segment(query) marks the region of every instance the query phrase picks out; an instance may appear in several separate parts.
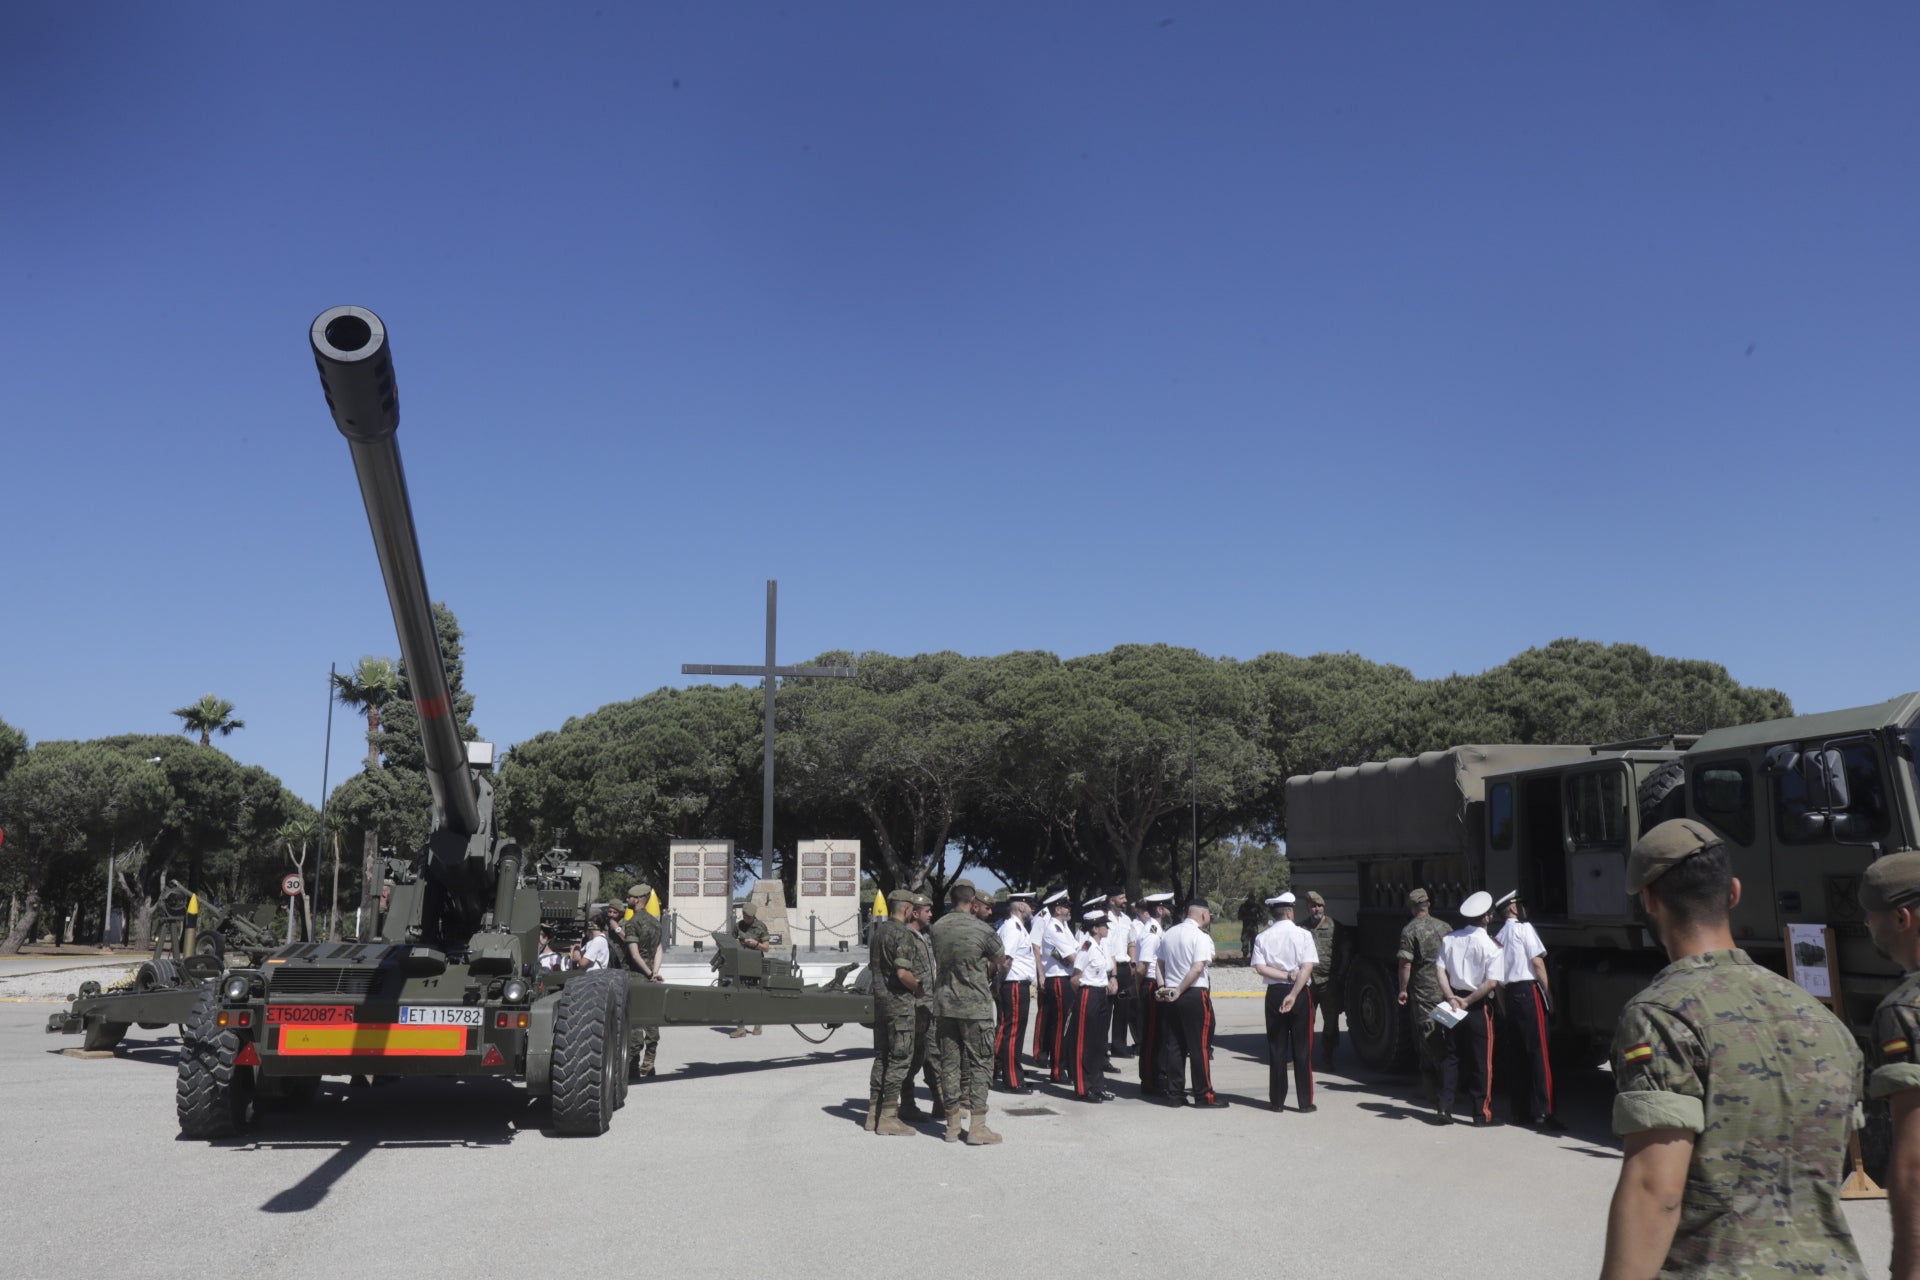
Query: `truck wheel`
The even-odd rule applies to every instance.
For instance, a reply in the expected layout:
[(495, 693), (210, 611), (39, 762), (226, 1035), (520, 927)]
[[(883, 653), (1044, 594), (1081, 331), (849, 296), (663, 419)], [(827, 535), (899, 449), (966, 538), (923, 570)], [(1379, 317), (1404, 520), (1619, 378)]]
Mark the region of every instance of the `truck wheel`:
[(173, 960), (162, 957), (143, 962), (136, 971), (133, 985), (137, 991), (146, 992), (170, 989), (180, 984), (178, 967)]
[(1661, 764), (1641, 782), (1636, 793), (1636, 801), (1640, 819), (1640, 833), (1643, 834), (1653, 826), (1667, 819), (1684, 816), (1684, 768), (1681, 761), (1674, 760)]
[(241, 1039), (233, 1029), (216, 1026), (218, 1000), (211, 986), (201, 993), (186, 1025), (177, 1071), (176, 1106), (179, 1129), (183, 1137), (205, 1139), (229, 1136), (248, 1128), (254, 1117), (254, 1073), (251, 1067), (234, 1065)]
[(196, 955), (211, 955), (224, 966), (226, 943), (222, 935), (215, 933), (201, 934), (196, 943)]
[(1376, 1070), (1403, 1072), (1412, 1069), (1414, 1049), (1408, 1032), (1407, 1011), (1397, 1003), (1397, 983), (1384, 962), (1358, 962), (1347, 988), (1345, 1009), (1350, 1036), (1363, 1063)]
[(112, 1049), (119, 1044), (129, 1028), (129, 1023), (102, 1021), (87, 1021), (83, 1033), (82, 1050), (87, 1051), (106, 1051)]
[(628, 1070), (625, 975), (622, 971), (596, 970), (571, 978), (559, 995), (555, 1011), (551, 1096), (553, 1126), (559, 1134), (595, 1136), (605, 1132), (620, 1101), (620, 1089)]

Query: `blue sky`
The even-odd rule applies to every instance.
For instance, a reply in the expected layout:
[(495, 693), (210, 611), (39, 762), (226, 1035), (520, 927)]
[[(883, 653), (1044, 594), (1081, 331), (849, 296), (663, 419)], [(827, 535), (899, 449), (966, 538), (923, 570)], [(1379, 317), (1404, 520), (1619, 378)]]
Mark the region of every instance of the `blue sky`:
[[(215, 690), (249, 723), (226, 747), (318, 799), (327, 664), (396, 649), (345, 446), (328, 419), (304, 340), (311, 316), (344, 301), (380, 311), (394, 339), (407, 461), (432, 589), (462, 618), (479, 726), (504, 744), (680, 678), (680, 663), (756, 660), (765, 579), (781, 580), (784, 657), (841, 649), (1082, 652), (1158, 640), (1227, 655), (1348, 649), (1431, 676), (1480, 669), (1567, 634), (1713, 660), (1814, 710), (1878, 700), (1915, 686), (1909, 508), (1916, 460), (1920, 14), (1908, 6), (791, 5), (224, 7), (16, 3), (0, 9), (5, 305), (0, 307), (5, 718), (37, 739), (173, 729), (168, 709)], [(336, 724), (334, 779), (364, 750), (346, 719)]]

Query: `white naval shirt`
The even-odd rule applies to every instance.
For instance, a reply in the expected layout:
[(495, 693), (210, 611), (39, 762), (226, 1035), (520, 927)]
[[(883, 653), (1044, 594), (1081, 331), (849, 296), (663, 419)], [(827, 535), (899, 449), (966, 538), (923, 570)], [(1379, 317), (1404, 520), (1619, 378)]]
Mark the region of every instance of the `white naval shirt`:
[[(1198, 962), (1211, 962), (1215, 957), (1215, 946), (1209, 934), (1190, 918), (1184, 920), (1163, 934), (1159, 945), (1158, 960), (1162, 986), (1178, 987)], [(1191, 989), (1209, 989), (1210, 973), (1203, 973), (1191, 985)]]
[(1011, 962), (1003, 977), (1009, 982), (1030, 982), (1035, 977), (1035, 964), (1033, 954), (1033, 940), (1027, 925), (1022, 922), (1016, 914), (1011, 914), (998, 927), (998, 933), (1005, 951)]
[(1481, 926), (1473, 923), (1447, 934), (1443, 940), (1438, 963), (1444, 970), (1454, 993), (1463, 999), (1495, 975), (1501, 956), (1499, 947)]
[(1074, 956), (1075, 982), (1077, 986), (1105, 988), (1114, 971), (1113, 962), (1104, 949), (1096, 940), (1089, 938), (1087, 943)]
[(1036, 932), (1036, 937), (1042, 949), (1042, 975), (1046, 978), (1070, 977), (1073, 972), (1071, 962), (1078, 945), (1071, 931), (1064, 923), (1049, 917)]
[(1157, 978), (1158, 973), (1157, 958), (1162, 932), (1157, 920), (1150, 919), (1145, 921), (1137, 920), (1133, 922), (1134, 937), (1137, 945), (1137, 965), (1146, 973)]
[(1513, 918), (1504, 925), (1497, 939), (1501, 952), (1495, 975), (1503, 984), (1537, 980), (1530, 961), (1547, 952), (1532, 924)]
[(1129, 945), (1134, 927), (1132, 920), (1126, 914), (1115, 914), (1109, 908), (1108, 933), (1103, 945), (1105, 951), (1111, 961), (1116, 965), (1129, 960)]
[[(1319, 963), (1312, 932), (1284, 918), (1256, 936), (1251, 955), (1251, 965), (1264, 965), (1295, 976), (1302, 966)], [(1266, 985), (1291, 984), (1294, 977), (1277, 980), (1261, 975)]]

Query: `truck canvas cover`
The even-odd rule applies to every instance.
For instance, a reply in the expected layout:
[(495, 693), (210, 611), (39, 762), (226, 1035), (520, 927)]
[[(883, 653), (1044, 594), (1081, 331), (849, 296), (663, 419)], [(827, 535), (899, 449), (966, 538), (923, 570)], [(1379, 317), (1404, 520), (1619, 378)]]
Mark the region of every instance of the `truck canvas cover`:
[(1590, 756), (1589, 747), (1573, 745), (1462, 745), (1451, 749), (1291, 777), (1286, 784), (1287, 851), (1290, 858), (1410, 857), (1469, 853), (1478, 850), (1479, 831), (1468, 827), (1468, 805), (1483, 801), (1485, 776)]

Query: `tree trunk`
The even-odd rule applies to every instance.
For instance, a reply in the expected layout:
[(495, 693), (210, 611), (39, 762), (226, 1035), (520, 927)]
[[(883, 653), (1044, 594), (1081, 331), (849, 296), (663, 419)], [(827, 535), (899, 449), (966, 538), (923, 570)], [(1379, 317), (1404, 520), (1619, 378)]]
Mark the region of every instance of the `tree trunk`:
[(358, 940), (364, 941), (372, 936), (378, 924), (377, 909), (380, 880), (378, 872), (378, 834), (369, 830), (364, 836), (363, 861), (363, 879), (361, 895)]
[(0, 954), (18, 954), (36, 929), (40, 907), (40, 896), (37, 889), (29, 889), (23, 909), (18, 907), (13, 914), (13, 925), (4, 942), (0, 942)]
[(376, 737), (380, 727), (380, 707), (369, 704), (367, 712), (367, 733), (368, 743), (367, 768), (371, 770), (379, 768), (379, 756), (376, 744)]
[(202, 728), (200, 739), (200, 744), (204, 747), (211, 745), (210, 733), (210, 729)]

